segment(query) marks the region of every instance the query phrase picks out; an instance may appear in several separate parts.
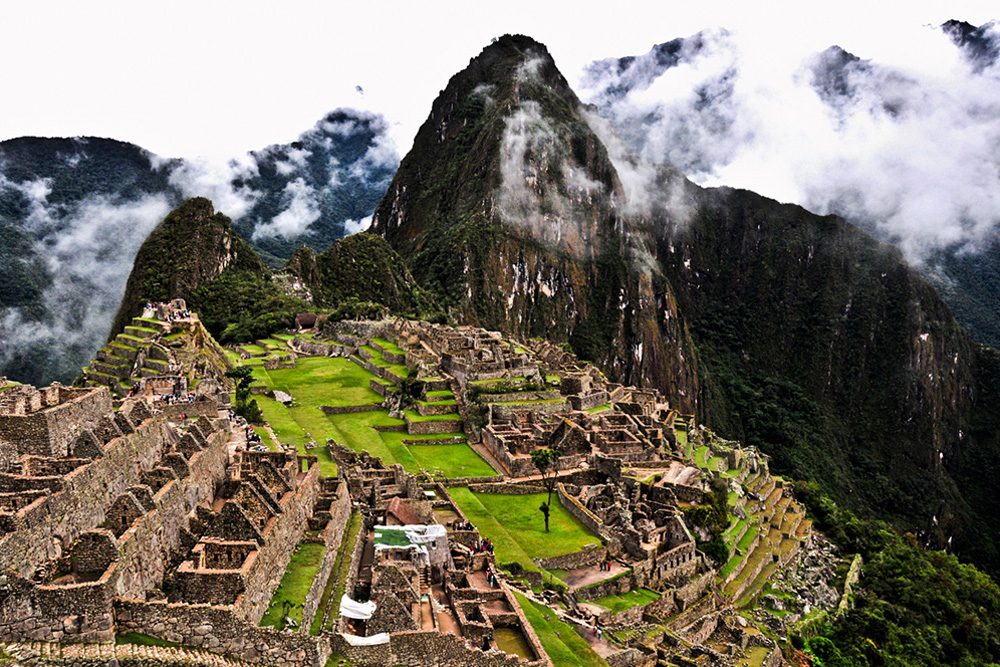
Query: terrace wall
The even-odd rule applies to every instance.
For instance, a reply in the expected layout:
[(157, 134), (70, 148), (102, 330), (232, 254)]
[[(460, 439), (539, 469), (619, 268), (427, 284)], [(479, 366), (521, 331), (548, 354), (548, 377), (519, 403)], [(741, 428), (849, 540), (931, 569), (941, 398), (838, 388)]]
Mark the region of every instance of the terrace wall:
[(112, 411), (111, 395), (107, 388), (102, 387), (91, 391), (83, 391), (60, 404), (25, 415), (0, 415), (0, 464), (10, 463), (23, 454), (61, 457), (67, 455), (69, 447), (81, 429), (98, 422)]

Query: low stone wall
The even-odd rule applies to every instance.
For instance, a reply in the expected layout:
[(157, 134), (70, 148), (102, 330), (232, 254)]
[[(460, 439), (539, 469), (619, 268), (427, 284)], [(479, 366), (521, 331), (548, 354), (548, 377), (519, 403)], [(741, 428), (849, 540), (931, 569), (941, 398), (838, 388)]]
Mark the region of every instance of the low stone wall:
[(340, 406), (320, 406), (321, 411), (328, 415), (346, 414), (376, 411), (383, 409), (380, 404), (364, 404), (362, 405)]
[(407, 418), (406, 422), (408, 434), (418, 435), (451, 433), (463, 430), (463, 424), (460, 419), (452, 420), (444, 420), (412, 421)]
[(516, 414), (530, 411), (533, 412), (547, 414), (555, 414), (565, 412), (569, 409), (569, 404), (565, 401), (560, 402), (546, 403), (525, 403), (521, 404), (513, 403), (490, 403), (489, 405), (493, 415), (498, 418), (507, 419), (513, 418)]
[(258, 664), (276, 667), (323, 667), (330, 654), (329, 642), (323, 637), (314, 637), (304, 633), (282, 632), (250, 623), (236, 616), (230, 608), (205, 605), (191, 605), (161, 601), (148, 602), (120, 598), (115, 601), (115, 613), (119, 633), (136, 632), (183, 645), (202, 648)]
[(610, 595), (619, 595), (627, 593), (638, 587), (634, 577), (629, 570), (615, 577), (576, 590), (575, 595), (582, 600), (591, 600)]
[[(438, 667), (544, 667), (552, 663), (544, 658), (522, 663), (517, 657), (497, 651), (484, 652), (455, 636), (440, 634), (434, 630), (392, 633), (389, 644), (356, 647), (349, 645), (339, 633), (332, 638), (332, 647), (357, 667), (383, 667), (387, 665), (423, 665), (432, 664)], [(433, 656), (433, 662), (428, 662), (429, 656)]]
[(170, 420), (178, 421), (182, 414), (188, 418), (202, 416), (212, 418), (218, 418), (219, 406), (214, 400), (197, 400), (190, 403), (184, 403), (169, 405), (162, 405), (158, 406), (161, 410), (164, 417)]
[(504, 495), (524, 495), (547, 492), (543, 485), (527, 484), (520, 484), (505, 482), (499, 483), (491, 483), (470, 485), (470, 490), (478, 493), (482, 493)]
[(596, 545), (572, 553), (554, 557), (533, 559), (535, 563), (544, 569), (575, 569), (594, 565), (608, 558), (608, 553), (606, 548)]
[[(330, 508), (331, 519), (326, 529), (325, 552), (322, 564), (314, 579), (303, 604), (303, 619), (299, 630), (308, 633), (314, 617), (317, 612), (328, 579), (335, 565), (340, 546), (347, 529), (347, 525), (351, 515), (352, 505), (346, 482), (341, 481), (337, 489), (337, 498)], [(339, 605), (339, 600), (334, 602)]]

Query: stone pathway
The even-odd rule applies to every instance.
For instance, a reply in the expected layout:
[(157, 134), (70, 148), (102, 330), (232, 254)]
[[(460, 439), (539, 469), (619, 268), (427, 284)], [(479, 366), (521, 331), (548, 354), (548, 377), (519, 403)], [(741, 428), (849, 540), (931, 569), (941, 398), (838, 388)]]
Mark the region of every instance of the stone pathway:
[(572, 591), (585, 587), (591, 584), (607, 580), (627, 571), (630, 569), (613, 560), (609, 571), (603, 571), (596, 565), (576, 569), (568, 570), (565, 577), (562, 578)]

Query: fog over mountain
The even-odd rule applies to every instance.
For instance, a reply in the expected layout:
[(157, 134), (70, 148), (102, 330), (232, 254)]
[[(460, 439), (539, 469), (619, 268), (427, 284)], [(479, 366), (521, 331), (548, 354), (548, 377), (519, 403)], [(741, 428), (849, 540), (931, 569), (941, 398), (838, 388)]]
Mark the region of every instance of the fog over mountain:
[(206, 196), (234, 220), (236, 229), (272, 264), (282, 265), (299, 245), (306, 244), (321, 250), (339, 237), (365, 227), (399, 160), (382, 116), (340, 109), (329, 114), (293, 142), (269, 146), (229, 161), (162, 158), (132, 144), (97, 138), (48, 139), (27, 137), (0, 142), (0, 375), (38, 384), (56, 379), (70, 381), (107, 336), (137, 249), (152, 229), (183, 197)]
[(1000, 322), (990, 301), (1000, 283), (998, 242), (1000, 218), (1000, 31), (994, 22), (978, 27), (952, 20), (942, 26), (926, 26), (914, 34), (913, 58), (904, 63), (883, 63), (834, 47), (797, 58), (765, 46), (751, 35), (712, 29), (657, 45), (646, 54), (596, 61), (583, 74), (584, 97), (611, 123), (630, 150), (652, 165), (671, 164), (699, 184), (741, 187), (822, 213), (837, 213), (899, 247), (910, 263), (921, 268), (943, 291), (958, 316), (979, 340), (1000, 343)]

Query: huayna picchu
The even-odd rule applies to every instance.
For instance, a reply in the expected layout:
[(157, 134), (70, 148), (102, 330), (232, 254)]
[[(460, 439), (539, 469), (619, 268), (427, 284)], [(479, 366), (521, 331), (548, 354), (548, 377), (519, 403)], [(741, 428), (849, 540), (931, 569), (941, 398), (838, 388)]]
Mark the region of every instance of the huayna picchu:
[[(0, 376), (0, 664), (141, 667), (192, 665), (518, 667), (740, 667), (1000, 664), (1000, 507), (994, 489), (1000, 464), (1000, 354), (971, 340), (930, 284), (893, 249), (846, 222), (741, 190), (699, 187), (670, 167), (648, 165), (627, 151), (610, 124), (575, 94), (543, 44), (523, 35), (506, 35), (496, 39), (446, 84), (374, 212), (371, 228), (317, 248), (264, 243), (290, 259), (281, 269), (240, 236), (246, 226), (205, 196), (184, 200), (156, 226), (138, 249), (110, 335), (71, 385), (30, 386)], [(294, 145), (269, 149), (303, 168), (318, 168)], [(292, 168), (270, 165), (252, 178), (272, 179)], [(323, 137), (347, 132), (330, 120)]]

